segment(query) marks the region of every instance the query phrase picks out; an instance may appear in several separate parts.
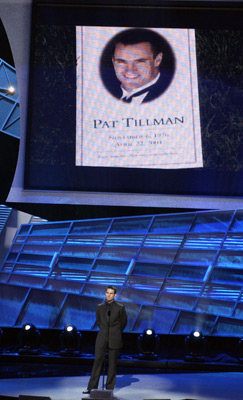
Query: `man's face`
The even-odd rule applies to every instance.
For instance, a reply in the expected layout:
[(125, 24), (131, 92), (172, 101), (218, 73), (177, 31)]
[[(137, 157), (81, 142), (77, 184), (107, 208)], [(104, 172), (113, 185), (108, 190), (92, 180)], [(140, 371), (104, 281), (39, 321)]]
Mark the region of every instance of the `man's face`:
[(109, 288), (105, 291), (107, 292), (105, 293), (106, 301), (109, 303), (113, 301), (116, 295), (114, 291), (115, 290), (113, 290)]
[(115, 48), (113, 59), (112, 59), (115, 71), (117, 77), (124, 87), (128, 92), (141, 87), (146, 84), (150, 82), (155, 78), (158, 73), (159, 68), (162, 58), (162, 53), (158, 53), (156, 57), (154, 57), (151, 47), (150, 43), (146, 42), (141, 42), (141, 43), (130, 45), (125, 45), (121, 43), (118, 43)]

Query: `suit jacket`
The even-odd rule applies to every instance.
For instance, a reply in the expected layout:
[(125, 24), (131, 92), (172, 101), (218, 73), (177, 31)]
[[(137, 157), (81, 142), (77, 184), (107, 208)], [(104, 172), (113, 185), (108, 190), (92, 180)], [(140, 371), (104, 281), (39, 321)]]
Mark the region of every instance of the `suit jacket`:
[(127, 316), (125, 306), (113, 300), (110, 316), (108, 314), (108, 310), (107, 306), (105, 302), (97, 306), (96, 315), (96, 322), (99, 328), (99, 331), (96, 340), (96, 347), (104, 347), (107, 343), (110, 349), (118, 349), (122, 347), (122, 332), (125, 328), (127, 324)]
[[(148, 92), (144, 99), (142, 103), (146, 103), (151, 101), (155, 99), (161, 95), (166, 90), (170, 83), (173, 75), (171, 71), (166, 71), (168, 70), (163, 69), (159, 78), (157, 82), (149, 87), (147, 89)], [(120, 100), (122, 95), (121, 84), (115, 76), (112, 76), (115, 74), (110, 73), (109, 80), (107, 79), (108, 84), (107, 85), (108, 89), (111, 93), (114, 96)]]

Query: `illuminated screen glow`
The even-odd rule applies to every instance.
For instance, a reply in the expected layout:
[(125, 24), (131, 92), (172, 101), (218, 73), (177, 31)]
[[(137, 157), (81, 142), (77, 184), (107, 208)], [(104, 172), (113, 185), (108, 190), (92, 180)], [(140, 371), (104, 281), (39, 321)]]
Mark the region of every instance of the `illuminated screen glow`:
[[(209, 6), (191, 7), (184, 14), (179, 7), (152, 6), (140, 7), (137, 1), (130, 9), (118, 5), (103, 7), (98, 5), (90, 6), (82, 4), (48, 5), (36, 0), (33, 11), (27, 130), (24, 134), (25, 143), (22, 147), (25, 154), (20, 155), (24, 169), (18, 172), (19, 178), (8, 200), (45, 203), (98, 204), (102, 195), (107, 196), (102, 204), (125, 205), (120, 194), (131, 196), (131, 205), (160, 206), (165, 195), (170, 208), (172, 196), (191, 196), (235, 198), (243, 195), (243, 173), (242, 152), (243, 146), (242, 123), (242, 67), (239, 55), (242, 49), (242, 33), (240, 21), (240, 13)], [(151, 101), (146, 101), (146, 94), (130, 102), (123, 101), (116, 93), (121, 90), (121, 65), (125, 56), (112, 56), (109, 45), (115, 37), (124, 31), (137, 29), (153, 31), (167, 43), (172, 55), (170, 59), (171, 70), (165, 68), (166, 52), (162, 52), (159, 75), (153, 75), (153, 83), (160, 78), (164, 85), (162, 92)], [(150, 200), (143, 195), (159, 196)], [(146, 81), (142, 88), (147, 89), (150, 82)], [(130, 82), (137, 77), (130, 75)], [(164, 82), (165, 70), (168, 75)], [(110, 76), (113, 84), (109, 87)], [(110, 194), (119, 196), (117, 200)]]
[[(194, 30), (184, 29), (133, 29), (105, 27), (78, 27), (76, 28), (77, 48), (77, 117), (76, 166), (85, 166), (151, 168), (191, 168), (202, 167), (202, 157), (196, 61), (195, 34)], [(161, 54), (162, 61), (158, 60), (159, 67), (154, 66), (156, 60), (151, 56), (151, 63), (146, 45), (139, 47), (139, 44), (123, 45), (115, 57), (122, 57), (114, 60), (110, 48), (115, 36), (118, 41), (120, 32), (129, 34), (132, 39), (134, 33), (154, 32), (161, 40)], [(122, 101), (122, 91), (120, 87), (122, 82), (130, 88), (127, 94), (136, 93), (130, 102)], [(159, 91), (151, 101), (146, 101), (154, 90)], [(171, 50), (164, 51), (162, 39)], [(151, 85), (153, 79), (157, 79), (155, 84)], [(169, 81), (165, 88), (165, 80)], [(162, 86), (160, 91), (155, 88)], [(117, 70), (118, 78), (114, 75)], [(166, 59), (172, 59), (170, 63)]]

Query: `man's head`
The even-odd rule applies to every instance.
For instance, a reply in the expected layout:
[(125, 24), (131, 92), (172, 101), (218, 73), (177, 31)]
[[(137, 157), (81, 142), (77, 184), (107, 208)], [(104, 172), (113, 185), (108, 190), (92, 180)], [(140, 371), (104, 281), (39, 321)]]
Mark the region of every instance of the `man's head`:
[(106, 296), (106, 301), (109, 303), (111, 303), (114, 299), (116, 296), (116, 291), (117, 293), (116, 287), (115, 287), (111, 285), (106, 288), (105, 298)]
[(143, 29), (135, 29), (133, 30), (125, 31), (118, 35), (117, 36), (113, 54), (112, 60), (116, 75), (124, 88), (129, 91), (139, 88), (151, 82), (158, 74), (163, 55), (159, 45), (158, 35), (152, 31)]

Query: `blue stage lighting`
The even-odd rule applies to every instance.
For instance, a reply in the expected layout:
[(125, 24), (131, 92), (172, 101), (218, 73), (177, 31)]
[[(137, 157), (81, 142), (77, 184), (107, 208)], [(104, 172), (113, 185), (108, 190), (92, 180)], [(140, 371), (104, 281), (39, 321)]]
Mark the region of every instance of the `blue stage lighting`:
[(154, 330), (150, 328), (146, 329), (138, 338), (138, 342), (139, 356), (138, 358), (143, 359), (158, 359), (158, 353), (160, 341), (158, 335), (156, 335)]
[(76, 329), (76, 327), (70, 324), (67, 324), (64, 328), (60, 335), (60, 339), (61, 347), (60, 355), (67, 356), (78, 356), (80, 355), (81, 345), (82, 334)]
[(204, 361), (204, 355), (206, 347), (206, 340), (201, 331), (197, 329), (194, 329), (190, 334), (190, 335), (185, 338), (185, 347), (187, 354), (185, 357), (185, 361), (197, 361), (201, 362)]
[(19, 354), (38, 354), (40, 351), (39, 344), (40, 346), (40, 332), (33, 324), (27, 323), (23, 325), (19, 334), (19, 346), (20, 344), (18, 351)]

